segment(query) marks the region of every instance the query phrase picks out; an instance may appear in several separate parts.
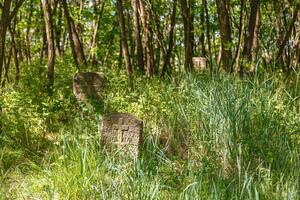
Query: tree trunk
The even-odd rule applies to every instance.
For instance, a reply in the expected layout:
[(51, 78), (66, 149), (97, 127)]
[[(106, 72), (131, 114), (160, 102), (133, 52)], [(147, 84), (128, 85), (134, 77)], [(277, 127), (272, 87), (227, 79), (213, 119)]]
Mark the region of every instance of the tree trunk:
[(98, 32), (100, 25), (104, 9), (105, 3), (105, 1), (102, 1), (100, 11), (98, 14), (97, 10), (98, 12), (97, 6), (98, 6), (95, 0), (94, 2), (94, 12), (98, 15), (97, 17), (95, 16), (96, 21), (95, 19), (93, 26), (93, 33), (92, 37), (91, 46), (90, 52), (88, 60), (95, 64), (97, 63), (96, 58), (95, 50), (97, 47), (97, 42)]
[(176, 20), (176, 14), (177, 0), (174, 0), (173, 5), (172, 15), (171, 18), (170, 29), (169, 38), (168, 49), (165, 56), (164, 63), (162, 71), (162, 75), (163, 77), (165, 73), (170, 73), (171, 64), (170, 62), (172, 54), (174, 43), (174, 31)]
[[(297, 21), (298, 13), (300, 9), (300, 3), (298, 3), (295, 9), (292, 20), (291, 20), (288, 30), (285, 35), (279, 47), (279, 52), (278, 50), (277, 59), (275, 60), (280, 60), (281, 56), (282, 57), (284, 50), (284, 48), (287, 42), (290, 37), (294, 26), (295, 26), (295, 22)], [(287, 70), (286, 68), (281, 62), (282, 68), (282, 69), (284, 72), (288, 72), (288, 68)]]
[(190, 12), (190, 8), (188, 3), (187, 0), (180, 0), (181, 8), (181, 13), (183, 18), (184, 32), (184, 36), (185, 54), (185, 65), (184, 63), (185, 68), (187, 71), (191, 71), (192, 69), (192, 64), (193, 50), (192, 29), (191, 31), (192, 26), (192, 22)]
[(27, 27), (25, 35), (25, 39), (26, 53), (26, 59), (28, 64), (32, 63), (31, 62), (31, 58), (30, 41), (30, 37), (29, 33), (30, 35), (31, 24), (31, 20), (33, 13), (33, 2), (31, 2), (30, 5), (30, 9), (28, 17)]
[(59, 57), (60, 57), (62, 53), (60, 41), (61, 41), (62, 25), (62, 11), (60, 7), (57, 10), (58, 4), (58, 0), (56, 3), (56, 12), (58, 12), (58, 20), (57, 24), (54, 25), (55, 35), (55, 48), (56, 56)]
[(117, 8), (119, 16), (119, 24), (121, 36), (121, 44), (123, 56), (125, 60), (125, 62), (127, 73), (129, 80), (133, 79), (132, 78), (132, 67), (130, 59), (128, 47), (126, 34), (125, 25), (125, 20), (123, 12), (123, 1), (121, 0), (117, 0)]
[(259, 5), (260, 1), (258, 0), (252, 0), (251, 3), (251, 10), (249, 23), (248, 28), (248, 30), (246, 34), (245, 42), (243, 52), (243, 57), (242, 62), (240, 65), (239, 73), (241, 77), (242, 75), (243, 77), (244, 69), (244, 65), (248, 63), (251, 57), (251, 53), (253, 42), (255, 31), (255, 27), (257, 24), (259, 8)]
[(244, 6), (245, 0), (241, 0), (240, 8), (239, 25), (238, 41), (238, 45), (236, 49), (235, 54), (233, 59), (232, 64), (233, 69), (237, 69), (236, 70), (238, 73), (240, 69), (240, 56), (242, 47), (244, 27), (245, 27), (244, 24)]
[(135, 42), (137, 54), (137, 61), (138, 67), (142, 73), (143, 71), (144, 73), (144, 59), (142, 41), (142, 37), (140, 33), (141, 31), (139, 19), (139, 15), (138, 11), (139, 7), (139, 0), (131, 0), (131, 4), (133, 12), (133, 23)]
[(48, 70), (47, 74), (48, 80), (48, 89), (51, 91), (54, 81), (54, 72), (55, 56), (54, 37), (53, 24), (52, 13), (49, 1), (47, 0), (42, 0), (42, 5), (43, 9), (44, 17), (46, 32), (47, 41), (48, 47)]
[(4, 0), (0, 7), (2, 11), (0, 21), (0, 64), (0, 81), (1, 83), (3, 64), (4, 64), (5, 46), (5, 42), (7, 29), (9, 25), (12, 20), (16, 15), (18, 11), (22, 4), (23, 4), (24, 0), (17, 0), (14, 7), (11, 12), (11, 5), (13, 1), (11, 0)]
[(82, 44), (77, 32), (76, 28), (75, 23), (72, 17), (70, 16), (66, 0), (61, 0), (61, 4), (66, 18), (70, 41), (71, 46), (74, 60), (77, 67), (79, 68), (81, 65), (85, 65), (86, 64), (86, 60), (85, 58)]
[(8, 19), (10, 7), (11, 2), (5, 1), (3, 4), (2, 12), (0, 20), (0, 55), (0, 82), (1, 82), (3, 66), (4, 64), (5, 53), (5, 49), (6, 33), (9, 22), (7, 21)]
[(251, 63), (250, 72), (251, 74), (255, 73), (256, 69), (257, 61), (257, 57), (259, 46), (259, 38), (260, 22), (260, 11), (257, 12), (257, 17), (254, 31), (253, 40), (252, 48), (251, 59)]
[(15, 17), (14, 20), (13, 25), (8, 27), (9, 32), (11, 37), (11, 46), (9, 52), (8, 58), (6, 62), (4, 57), (5, 70), (4, 81), (3, 79), (2, 86), (4, 87), (6, 82), (8, 83), (10, 82), (9, 77), (9, 71), (11, 60), (11, 58), (12, 56), (15, 43), (15, 32), (17, 21)]
[(154, 74), (158, 75), (159, 71), (159, 69), (161, 57), (165, 57), (166, 51), (163, 42), (164, 38), (163, 31), (159, 17), (156, 13), (153, 13), (154, 17), (154, 21), (156, 29), (155, 30), (157, 37), (157, 44), (155, 53), (154, 70)]
[(227, 72), (232, 73), (232, 53), (231, 48), (230, 46), (232, 41), (231, 36), (231, 26), (229, 14), (228, 7), (229, 2), (226, 0), (216, 0), (217, 4), (217, 6), (218, 18), (220, 27), (221, 43), (221, 67), (227, 71)]
[(15, 30), (13, 30), (12, 35), (12, 43), (14, 58), (15, 69), (16, 69), (15, 75), (15, 79), (16, 83), (18, 83), (20, 76), (20, 75), (19, 71), (20, 73), (19, 66), (18, 54), (17, 43), (16, 45), (14, 34), (15, 36)]
[(6, 30), (6, 26), (5, 28), (4, 24), (1, 23), (0, 26), (0, 36), (1, 34), (0, 43), (0, 82), (1, 80), (2, 74), (2, 70), (4, 62), (5, 50), (5, 46)]
[[(151, 16), (151, 5), (144, 5), (147, 3), (143, 1), (145, 0), (140, 0), (139, 4), (140, 6), (140, 15), (144, 31), (144, 46), (146, 50), (146, 55), (145, 53), (146, 59), (146, 75), (149, 77), (153, 76), (154, 68), (154, 63), (153, 48), (153, 44), (152, 40), (153, 38), (153, 34), (152, 29), (150, 24), (151, 22), (152, 17)], [(146, 2), (149, 3), (151, 2)]]
[(146, 55), (145, 53), (146, 59), (146, 74), (148, 77), (152, 77), (154, 72), (154, 65), (153, 46), (153, 41), (152, 43), (153, 38), (153, 34), (152, 29), (150, 24), (151, 22), (152, 17), (151, 16), (151, 6), (147, 4), (146, 6), (144, 0), (140, 0), (139, 4), (140, 6), (140, 13), (141, 21), (143, 26), (144, 34), (144, 46), (146, 50)]
[(8, 58), (6, 59), (5, 57), (4, 60), (5, 72), (4, 76), (4, 80), (2, 82), (2, 87), (4, 87), (7, 81), (8, 84), (10, 82), (9, 77), (9, 70), (12, 54), (12, 46), (11, 46), (8, 53)]
[[(133, 36), (133, 30), (131, 26), (131, 15), (132, 15), (128, 10), (123, 8), (125, 13), (124, 13), (123, 13), (125, 20), (124, 18), (125, 25), (126, 23), (125, 28), (127, 24), (126, 33), (126, 37), (128, 41), (127, 45), (128, 47), (130, 58), (130, 62), (132, 66), (132, 70), (133, 70), (133, 66), (135, 61), (133, 54), (134, 55), (135, 48)], [(127, 13), (127, 17), (126, 19), (125, 14), (126, 13)]]
[(199, 38), (199, 42), (200, 48), (199, 47), (200, 54), (198, 54), (202, 57), (205, 57), (206, 56), (205, 39), (205, 33), (204, 29), (205, 25), (205, 9), (204, 5), (202, 5), (201, 10), (200, 18), (201, 26), (201, 33)]
[(206, 25), (206, 35), (208, 46), (209, 55), (210, 67), (210, 72), (212, 76), (213, 73), (213, 68), (212, 59), (213, 59), (211, 47), (210, 29), (209, 18), (208, 8), (207, 4), (207, 0), (203, 0), (204, 7), (205, 9)]
[(44, 57), (44, 53), (47, 52), (47, 38), (46, 33), (46, 29), (44, 26), (44, 29), (42, 33), (42, 36), (40, 50), (40, 63), (42, 63)]

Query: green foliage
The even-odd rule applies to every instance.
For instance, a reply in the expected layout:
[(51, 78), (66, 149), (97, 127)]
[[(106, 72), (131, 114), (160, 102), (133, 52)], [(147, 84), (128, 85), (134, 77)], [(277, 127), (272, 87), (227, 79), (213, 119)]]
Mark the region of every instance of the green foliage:
[[(75, 67), (66, 66), (66, 62), (60, 62), (57, 66), (55, 89), (52, 96), (48, 96), (43, 83), (45, 76), (43, 67), (38, 64), (22, 68), (24, 76), (18, 86), (10, 86), (1, 94), (1, 105), (4, 114), (1, 118), (3, 132), (0, 136), (0, 198), (17, 199), (23, 198), (52, 199), (264, 199), (297, 199), (299, 195), (300, 158), (299, 153), (300, 138), (296, 135), (300, 132), (299, 94), (295, 88), (299, 88), (299, 82), (287, 83), (277, 77), (261, 77), (254, 80), (242, 80), (226, 76), (216, 77), (212, 81), (208, 76), (199, 74), (174, 74), (173, 78), (163, 81), (155, 77), (151, 80), (140, 76), (135, 77), (131, 90), (125, 72), (111, 69), (104, 69), (108, 81), (104, 92), (105, 101), (101, 103), (101, 109), (97, 109), (77, 103), (72, 94), (71, 82)], [(114, 111), (133, 113), (145, 121), (145, 141), (141, 158), (135, 164), (118, 153), (109, 153), (103, 152), (99, 143), (98, 122), (100, 115)], [(169, 147), (160, 143), (160, 138), (166, 135), (173, 139)]]

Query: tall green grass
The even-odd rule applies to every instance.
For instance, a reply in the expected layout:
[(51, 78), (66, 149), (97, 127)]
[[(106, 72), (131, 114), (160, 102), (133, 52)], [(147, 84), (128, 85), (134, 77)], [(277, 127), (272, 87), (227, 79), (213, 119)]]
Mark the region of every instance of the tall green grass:
[[(130, 87), (124, 72), (110, 69), (104, 70), (107, 77), (104, 102), (91, 105), (78, 104), (71, 92), (72, 69), (64, 67), (65, 63), (60, 63), (57, 68), (55, 88), (52, 98), (48, 96), (43, 86), (44, 75), (38, 76), (40, 67), (23, 72), (24, 76), (18, 86), (9, 86), (1, 95), (1, 105), (5, 113), (2, 117), (3, 132), (0, 136), (0, 199), (168, 199), (300, 199), (300, 118), (299, 81), (288, 82), (278, 77), (260, 77), (253, 80), (241, 80), (235, 77), (221, 76), (211, 80), (208, 75), (194, 74), (174, 74), (173, 78), (162, 80), (155, 78), (150, 80), (141, 76), (135, 77), (133, 90)], [(141, 157), (134, 163), (120, 152), (104, 152), (99, 142), (98, 121), (100, 116), (111, 111), (129, 112), (143, 119), (145, 123), (144, 140)], [(167, 142), (162, 142), (165, 137)]]

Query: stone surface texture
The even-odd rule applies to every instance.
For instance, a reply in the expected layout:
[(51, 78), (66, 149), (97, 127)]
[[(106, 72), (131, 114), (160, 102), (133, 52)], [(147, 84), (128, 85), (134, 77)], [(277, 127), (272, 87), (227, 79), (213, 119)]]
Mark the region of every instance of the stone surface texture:
[(206, 69), (207, 67), (206, 63), (207, 59), (204, 57), (194, 57), (192, 58), (194, 69), (197, 71), (202, 71)]
[(96, 100), (100, 100), (102, 99), (101, 94), (103, 87), (105, 78), (103, 73), (95, 72), (86, 72), (82, 73), (78, 73), (74, 75), (73, 80), (73, 92), (77, 99), (84, 102), (90, 99)]
[(111, 150), (116, 151), (120, 150), (128, 154), (133, 158), (137, 157), (139, 153), (139, 147), (142, 142), (143, 122), (130, 114), (124, 113), (116, 113), (103, 116), (100, 123), (101, 125), (100, 130), (101, 138), (101, 142), (107, 149)]

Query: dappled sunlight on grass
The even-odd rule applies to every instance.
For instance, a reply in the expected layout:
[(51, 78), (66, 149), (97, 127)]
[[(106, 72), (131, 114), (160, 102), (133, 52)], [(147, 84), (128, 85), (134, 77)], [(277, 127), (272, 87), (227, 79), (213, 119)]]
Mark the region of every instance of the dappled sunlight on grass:
[[(216, 77), (212, 80), (204, 74), (176, 74), (174, 78), (162, 81), (155, 77), (150, 80), (139, 76), (133, 81), (134, 88), (130, 89), (125, 73), (109, 69), (104, 69), (108, 81), (104, 93), (105, 98), (104, 102), (88, 105), (78, 104), (72, 94), (71, 82), (74, 71), (65, 67), (63, 63), (59, 63), (53, 96), (48, 96), (43, 86), (43, 75), (35, 76), (40, 73), (38, 66), (24, 76), (18, 86), (11, 86), (9, 91), (3, 92), (1, 99), (3, 132), (0, 136), (0, 198), (18, 199), (22, 198), (51, 199), (222, 199), (297, 199), (300, 190), (299, 179), (300, 170), (299, 141), (300, 122), (299, 107), (299, 94), (294, 87), (274, 77), (270, 78), (261, 77), (256, 80), (242, 80), (231, 77)], [(99, 116), (115, 110), (121, 112), (129, 112), (143, 119), (145, 123), (145, 138), (141, 156), (135, 163), (118, 153), (107, 153), (102, 150), (98, 130)], [(160, 142), (165, 138), (169, 143)]]

